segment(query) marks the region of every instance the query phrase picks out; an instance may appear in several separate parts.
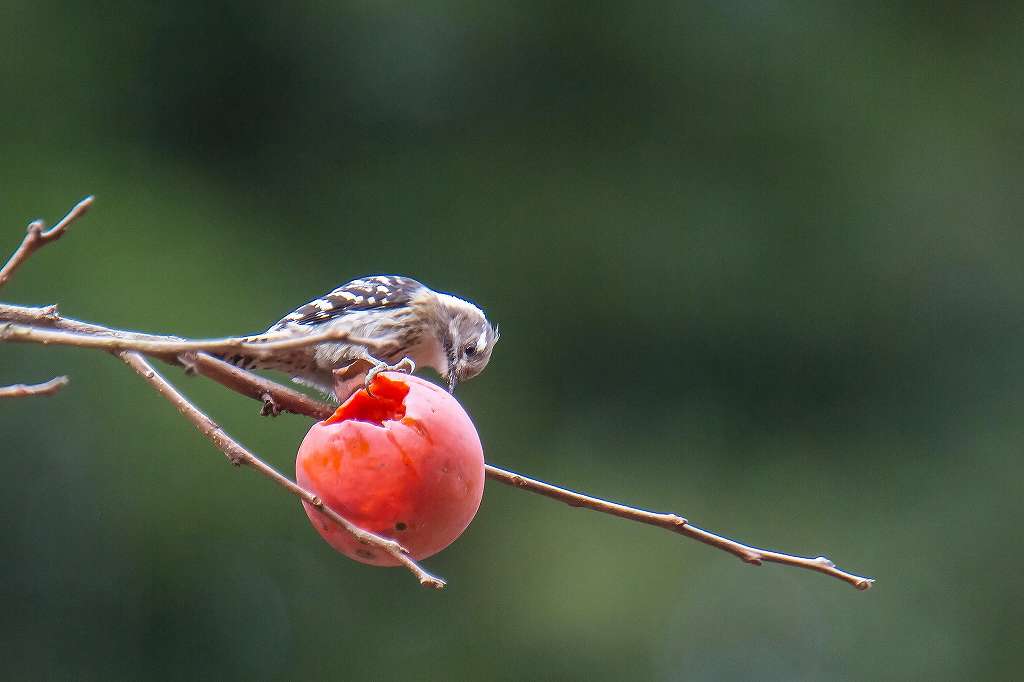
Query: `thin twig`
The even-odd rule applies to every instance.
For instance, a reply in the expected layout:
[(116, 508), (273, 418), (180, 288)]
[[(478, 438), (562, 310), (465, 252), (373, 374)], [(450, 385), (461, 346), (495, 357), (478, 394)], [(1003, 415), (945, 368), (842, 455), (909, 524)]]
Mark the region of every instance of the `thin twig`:
[[(313, 336), (292, 336), (287, 332), (269, 335), (234, 337), (205, 340), (190, 340), (175, 336), (122, 330), (65, 317), (60, 314), (56, 304), (39, 307), (31, 307), (0, 303), (0, 330), (4, 322), (32, 328), (37, 331), (41, 328), (58, 330), (82, 335), (104, 337), (102, 342), (81, 342), (76, 338), (53, 337), (52, 343), (103, 348), (110, 351), (137, 350), (173, 363), (178, 363), (177, 356), (184, 353), (207, 352), (227, 353), (245, 349), (249, 356), (309, 346), (310, 341), (344, 341), (351, 344), (364, 345), (373, 351), (387, 351), (393, 347), (394, 341), (380, 341), (351, 336), (339, 331), (329, 331)], [(9, 332), (16, 335), (23, 332)]]
[[(0, 325), (0, 339), (97, 348), (113, 352), (167, 399), (237, 466), (245, 465), (269, 478), (338, 524), (362, 543), (376, 547), (393, 557), (412, 572), (423, 586), (443, 590), (446, 582), (424, 570), (397, 541), (379, 536), (359, 528), (329, 507), (317, 496), (281, 474), (229, 436), (208, 416), (196, 407), (155, 370), (138, 351), (162, 354), (194, 353), (198, 351), (227, 352), (243, 350), (257, 357), (274, 352), (304, 347), (322, 341), (345, 341), (378, 348), (388, 344), (371, 343), (342, 333), (328, 333), (311, 342), (309, 337), (289, 337), (257, 342), (248, 337), (194, 341), (132, 333), (61, 318), (55, 305), (42, 308), (25, 308), (0, 304), (0, 312), (6, 313), (7, 324)], [(77, 205), (59, 224), (44, 232), (41, 221), (33, 221), (21, 246), (0, 270), (0, 286), (8, 281), (15, 270), (40, 247), (60, 238), (69, 224), (88, 209), (93, 199), (89, 197)], [(66, 332), (15, 325), (13, 321), (35, 322), (48, 327), (64, 326)], [(11, 386), (8, 390), (22, 394), (43, 393), (43, 387)], [(49, 381), (46, 390), (54, 392), (68, 382), (65, 376)]]
[[(38, 249), (59, 239), (74, 221), (88, 211), (93, 202), (93, 196), (88, 196), (70, 210), (61, 221), (48, 230), (44, 230), (46, 224), (40, 220), (32, 221), (28, 226), (26, 234), (21, 244), (0, 268), (0, 287), (9, 282), (16, 270)], [(0, 388), (0, 398), (12, 398), (44, 395), (48, 396), (56, 393), (69, 383), (68, 376), (60, 376), (40, 384), (33, 385), (19, 384)], [(48, 306), (44, 308), (26, 309), (35, 311), (33, 317), (37, 320), (41, 321), (50, 316), (56, 316), (56, 306)]]
[(675, 514), (653, 512), (616, 503), (572, 491), (487, 464), (486, 471), (488, 478), (517, 488), (555, 499), (573, 507), (585, 508), (665, 529), (686, 536), (735, 555), (745, 562), (754, 565), (770, 562), (817, 571), (844, 581), (861, 590), (869, 589), (875, 581), (840, 570), (826, 557), (809, 558), (770, 551), (748, 546), (694, 526), (685, 519)]
[[(813, 570), (842, 580), (861, 590), (869, 589), (875, 580), (842, 571), (825, 557), (808, 558), (761, 549), (740, 543), (692, 525), (677, 514), (653, 512), (609, 501), (560, 487), (488, 464), (485, 468), (487, 477), (500, 483), (557, 500), (573, 507), (583, 508), (658, 527), (686, 536), (735, 555), (745, 562), (754, 565), (770, 562)], [(211, 358), (204, 360), (200, 355), (201, 363), (197, 371), (242, 394), (265, 402), (268, 398), (283, 409), (322, 420), (333, 414), (336, 409), (330, 404), (318, 401), (274, 382)]]
[(2, 387), (0, 387), (0, 399), (9, 398), (17, 398), (39, 396), (50, 396), (56, 393), (69, 383), (68, 376), (58, 376), (44, 383), (28, 385), (26, 384), (18, 384)]
[(0, 270), (0, 287), (4, 286), (10, 279), (16, 269), (35, 251), (42, 246), (58, 239), (64, 234), (72, 222), (88, 211), (94, 199), (91, 195), (81, 201), (60, 221), (50, 229), (44, 231), (45, 223), (39, 219), (28, 224), (26, 235), (18, 248)]
[(54, 328), (84, 334), (98, 334), (131, 338), (168, 338), (114, 329), (61, 316), (56, 304), (38, 307), (21, 306), (4, 303), (0, 303), (0, 322), (7, 322), (28, 325), (35, 327)]
[[(263, 474), (320, 511), (362, 541), (381, 548), (409, 568), (424, 585), (440, 589), (445, 582), (424, 571), (397, 542), (369, 533), (355, 526), (323, 504), (321, 500), (269, 466), (230, 437), (153, 369), (137, 350), (181, 364), (240, 393), (264, 402), (264, 412), (273, 414), (285, 410), (324, 420), (335, 408), (206, 355), (203, 351), (228, 352), (239, 349), (273, 352), (337, 338), (298, 337), (254, 344), (250, 337), (193, 341), (124, 331), (60, 317), (55, 306), (32, 308), (0, 304), (0, 335), (0, 339), (99, 348), (114, 352), (174, 405), (236, 465), (245, 464)], [(486, 475), (496, 481), (577, 507), (581, 507), (669, 530), (726, 551), (753, 565), (770, 562), (813, 570), (842, 580), (863, 591), (872, 586), (874, 580), (843, 572), (825, 557), (807, 558), (751, 547), (693, 526), (676, 514), (651, 512), (568, 490), (487, 464)], [(31, 224), (24, 242), (0, 271), (0, 287), (38, 247), (58, 239), (72, 221), (86, 211), (93, 200), (89, 197), (73, 209), (56, 227), (44, 232), (38, 221)], [(351, 344), (365, 341), (342, 337)]]
[(236, 392), (264, 403), (263, 414), (275, 416), (283, 412), (312, 416), (319, 420), (327, 419), (334, 411), (334, 407), (316, 400), (300, 392), (264, 378), (206, 354), (184, 354), (178, 359), (189, 370), (219, 383)]
[(324, 342), (343, 341), (376, 349), (389, 344), (353, 336), (342, 330), (331, 330), (304, 336), (284, 335), (280, 338), (265, 337), (273, 340), (256, 340), (257, 337), (232, 337), (198, 340), (163, 338), (136, 338), (123, 335), (111, 335), (71, 332), (39, 328), (8, 322), (0, 325), (0, 342), (21, 342), (60, 345), (99, 349), (114, 352), (130, 350), (156, 356), (194, 352), (204, 352), (221, 354), (242, 353), (249, 357), (260, 358), (270, 357), (282, 351), (313, 346)]
[[(245, 449), (158, 373), (137, 350), (163, 354), (201, 351), (226, 352), (242, 350), (255, 356), (310, 345), (309, 337), (294, 337), (253, 343), (249, 338), (195, 341), (139, 335), (61, 319), (55, 305), (40, 308), (0, 305), (9, 315), (6, 325), (0, 326), (0, 340), (63, 344), (95, 348), (116, 352), (125, 363), (173, 404), (180, 414), (192, 423), (236, 466), (245, 465), (267, 477), (345, 529), (359, 542), (380, 549), (411, 570), (422, 585), (438, 590), (444, 588), (444, 581), (424, 570), (400, 544), (358, 527), (329, 507), (323, 501)], [(57, 224), (44, 232), (41, 220), (30, 223), (27, 237), (0, 270), (0, 286), (9, 281), (13, 272), (39, 248), (57, 240), (72, 222), (91, 206), (93, 197), (87, 197)], [(60, 377), (40, 386), (13, 386), (1, 390), (12, 395), (29, 395), (55, 391), (68, 382), (68, 377)], [(13, 325), (11, 321), (29, 321), (49, 327), (63, 326), (72, 331), (58, 331)], [(321, 335), (320, 341), (343, 341), (360, 344), (362, 339), (336, 334)], [(382, 344), (364, 343), (372, 347)]]
[(412, 572), (422, 585), (435, 589), (445, 588), (445, 581), (425, 571), (398, 542), (361, 529), (323, 503), (320, 498), (283, 475), (232, 438), (213, 420), (194, 405), (150, 365), (139, 352), (122, 352), (117, 355), (165, 398), (227, 457), (230, 462), (237, 466), (246, 466), (260, 473), (316, 509), (350, 533), (361, 543), (377, 548), (393, 557)]

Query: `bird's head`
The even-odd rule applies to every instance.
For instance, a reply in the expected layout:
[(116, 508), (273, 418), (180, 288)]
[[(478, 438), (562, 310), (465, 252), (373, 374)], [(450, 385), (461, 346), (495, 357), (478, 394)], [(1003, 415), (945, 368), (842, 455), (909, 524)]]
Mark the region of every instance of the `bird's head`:
[(447, 294), (440, 295), (447, 312), (447, 325), (445, 331), (445, 350), (447, 357), (447, 371), (443, 374), (448, 383), (449, 391), (453, 392), (458, 383), (474, 377), (481, 373), (488, 364), (494, 346), (499, 337), (498, 330), (489, 323), (481, 309), (469, 302)]

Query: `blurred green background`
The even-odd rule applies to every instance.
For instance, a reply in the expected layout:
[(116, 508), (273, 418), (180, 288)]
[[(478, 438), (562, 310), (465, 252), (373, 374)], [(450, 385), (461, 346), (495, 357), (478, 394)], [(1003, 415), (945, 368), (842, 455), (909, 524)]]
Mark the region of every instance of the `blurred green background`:
[[(833, 560), (879, 581), (867, 594), (817, 574), (774, 566), (757, 569), (689, 540), (489, 483), (479, 516), (463, 538), (426, 565), (451, 581), (445, 593), (422, 591), (404, 571), (365, 567), (334, 553), (312, 530), (296, 501), (250, 472), (237, 470), (116, 359), (91, 351), (18, 345), (0, 347), (0, 383), (41, 381), (68, 372), (73, 383), (58, 396), (0, 404), (0, 677), (7, 679), (301, 679), (1006, 680), (1020, 672), (1021, 561), (1024, 278), (1021, 4), (1017, 3), (435, 3), (215, 2), (9, 2), (0, 7), (0, 230), (4, 252), (14, 249), (29, 218), (56, 219), (88, 192), (98, 204), (67, 238), (32, 261), (2, 293), (3, 301), (60, 305), (67, 315), (129, 328), (203, 336), (259, 331), (300, 303), (360, 274), (397, 271), (480, 302), (503, 331), (489, 370), (459, 391), (495, 464), (613, 499), (685, 515), (696, 524), (754, 544)], [(246, 444), (288, 473), (308, 419), (259, 419), (256, 404), (168, 368), (168, 375)]]

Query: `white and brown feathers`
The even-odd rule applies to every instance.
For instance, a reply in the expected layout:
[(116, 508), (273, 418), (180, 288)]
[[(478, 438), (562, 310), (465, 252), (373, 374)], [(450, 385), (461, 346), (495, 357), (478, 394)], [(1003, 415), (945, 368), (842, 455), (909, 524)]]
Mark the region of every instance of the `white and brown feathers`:
[(316, 299), (298, 308), (275, 324), (268, 331), (282, 330), (291, 325), (321, 324), (339, 316), (355, 311), (404, 307), (410, 305), (415, 295), (426, 289), (421, 283), (408, 277), (383, 275), (369, 277), (353, 280)]
[(497, 335), (480, 309), (472, 303), (451, 295), (437, 292), (411, 278), (395, 275), (378, 275), (355, 279), (298, 308), (270, 327), (262, 336), (279, 338), (283, 335), (340, 329), (356, 337), (392, 342), (393, 351), (373, 356), (364, 346), (338, 342), (327, 342), (303, 349), (284, 353), (271, 359), (254, 360), (238, 354), (224, 359), (246, 369), (268, 369), (284, 371), (297, 381), (330, 393), (333, 382), (332, 371), (362, 359), (374, 364), (393, 364), (408, 356), (417, 366), (433, 368), (446, 379), (452, 391), (457, 382), (475, 376), (486, 366)]

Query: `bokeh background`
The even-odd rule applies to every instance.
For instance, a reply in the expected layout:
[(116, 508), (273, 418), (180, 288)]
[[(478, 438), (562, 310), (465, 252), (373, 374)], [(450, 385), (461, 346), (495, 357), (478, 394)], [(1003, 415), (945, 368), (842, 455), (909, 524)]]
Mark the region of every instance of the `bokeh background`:
[[(451, 581), (445, 594), (422, 591), (404, 571), (364, 567), (337, 555), (315, 535), (296, 501), (250, 472), (235, 470), (160, 398), (113, 358), (90, 351), (17, 345), (0, 347), (0, 383), (39, 381), (67, 372), (73, 383), (58, 396), (0, 404), (0, 676), (6, 679), (302, 679), (1005, 680), (1021, 671), (1024, 366), (1019, 346), (1024, 323), (1021, 5), (1017, 3), (428, 3), (247, 3), (203, 0), (168, 3), (14, 1), (0, 6), (0, 224), (7, 253), (32, 217), (57, 218), (88, 192), (98, 204), (64, 241), (35, 258), (2, 293), (7, 302), (60, 305), (71, 317), (196, 337), (257, 331), (306, 300), (360, 274), (397, 271), (476, 300), (501, 324), (502, 338), (487, 373), (459, 389), (492, 463), (618, 500), (685, 515), (697, 524), (761, 546), (832, 559), (879, 581), (867, 594), (817, 574), (774, 566), (756, 569), (696, 542), (489, 483), (480, 515), (463, 538), (426, 565)], [(168, 375), (237, 437), (289, 474), (308, 419), (259, 417), (256, 404), (168, 368)]]

